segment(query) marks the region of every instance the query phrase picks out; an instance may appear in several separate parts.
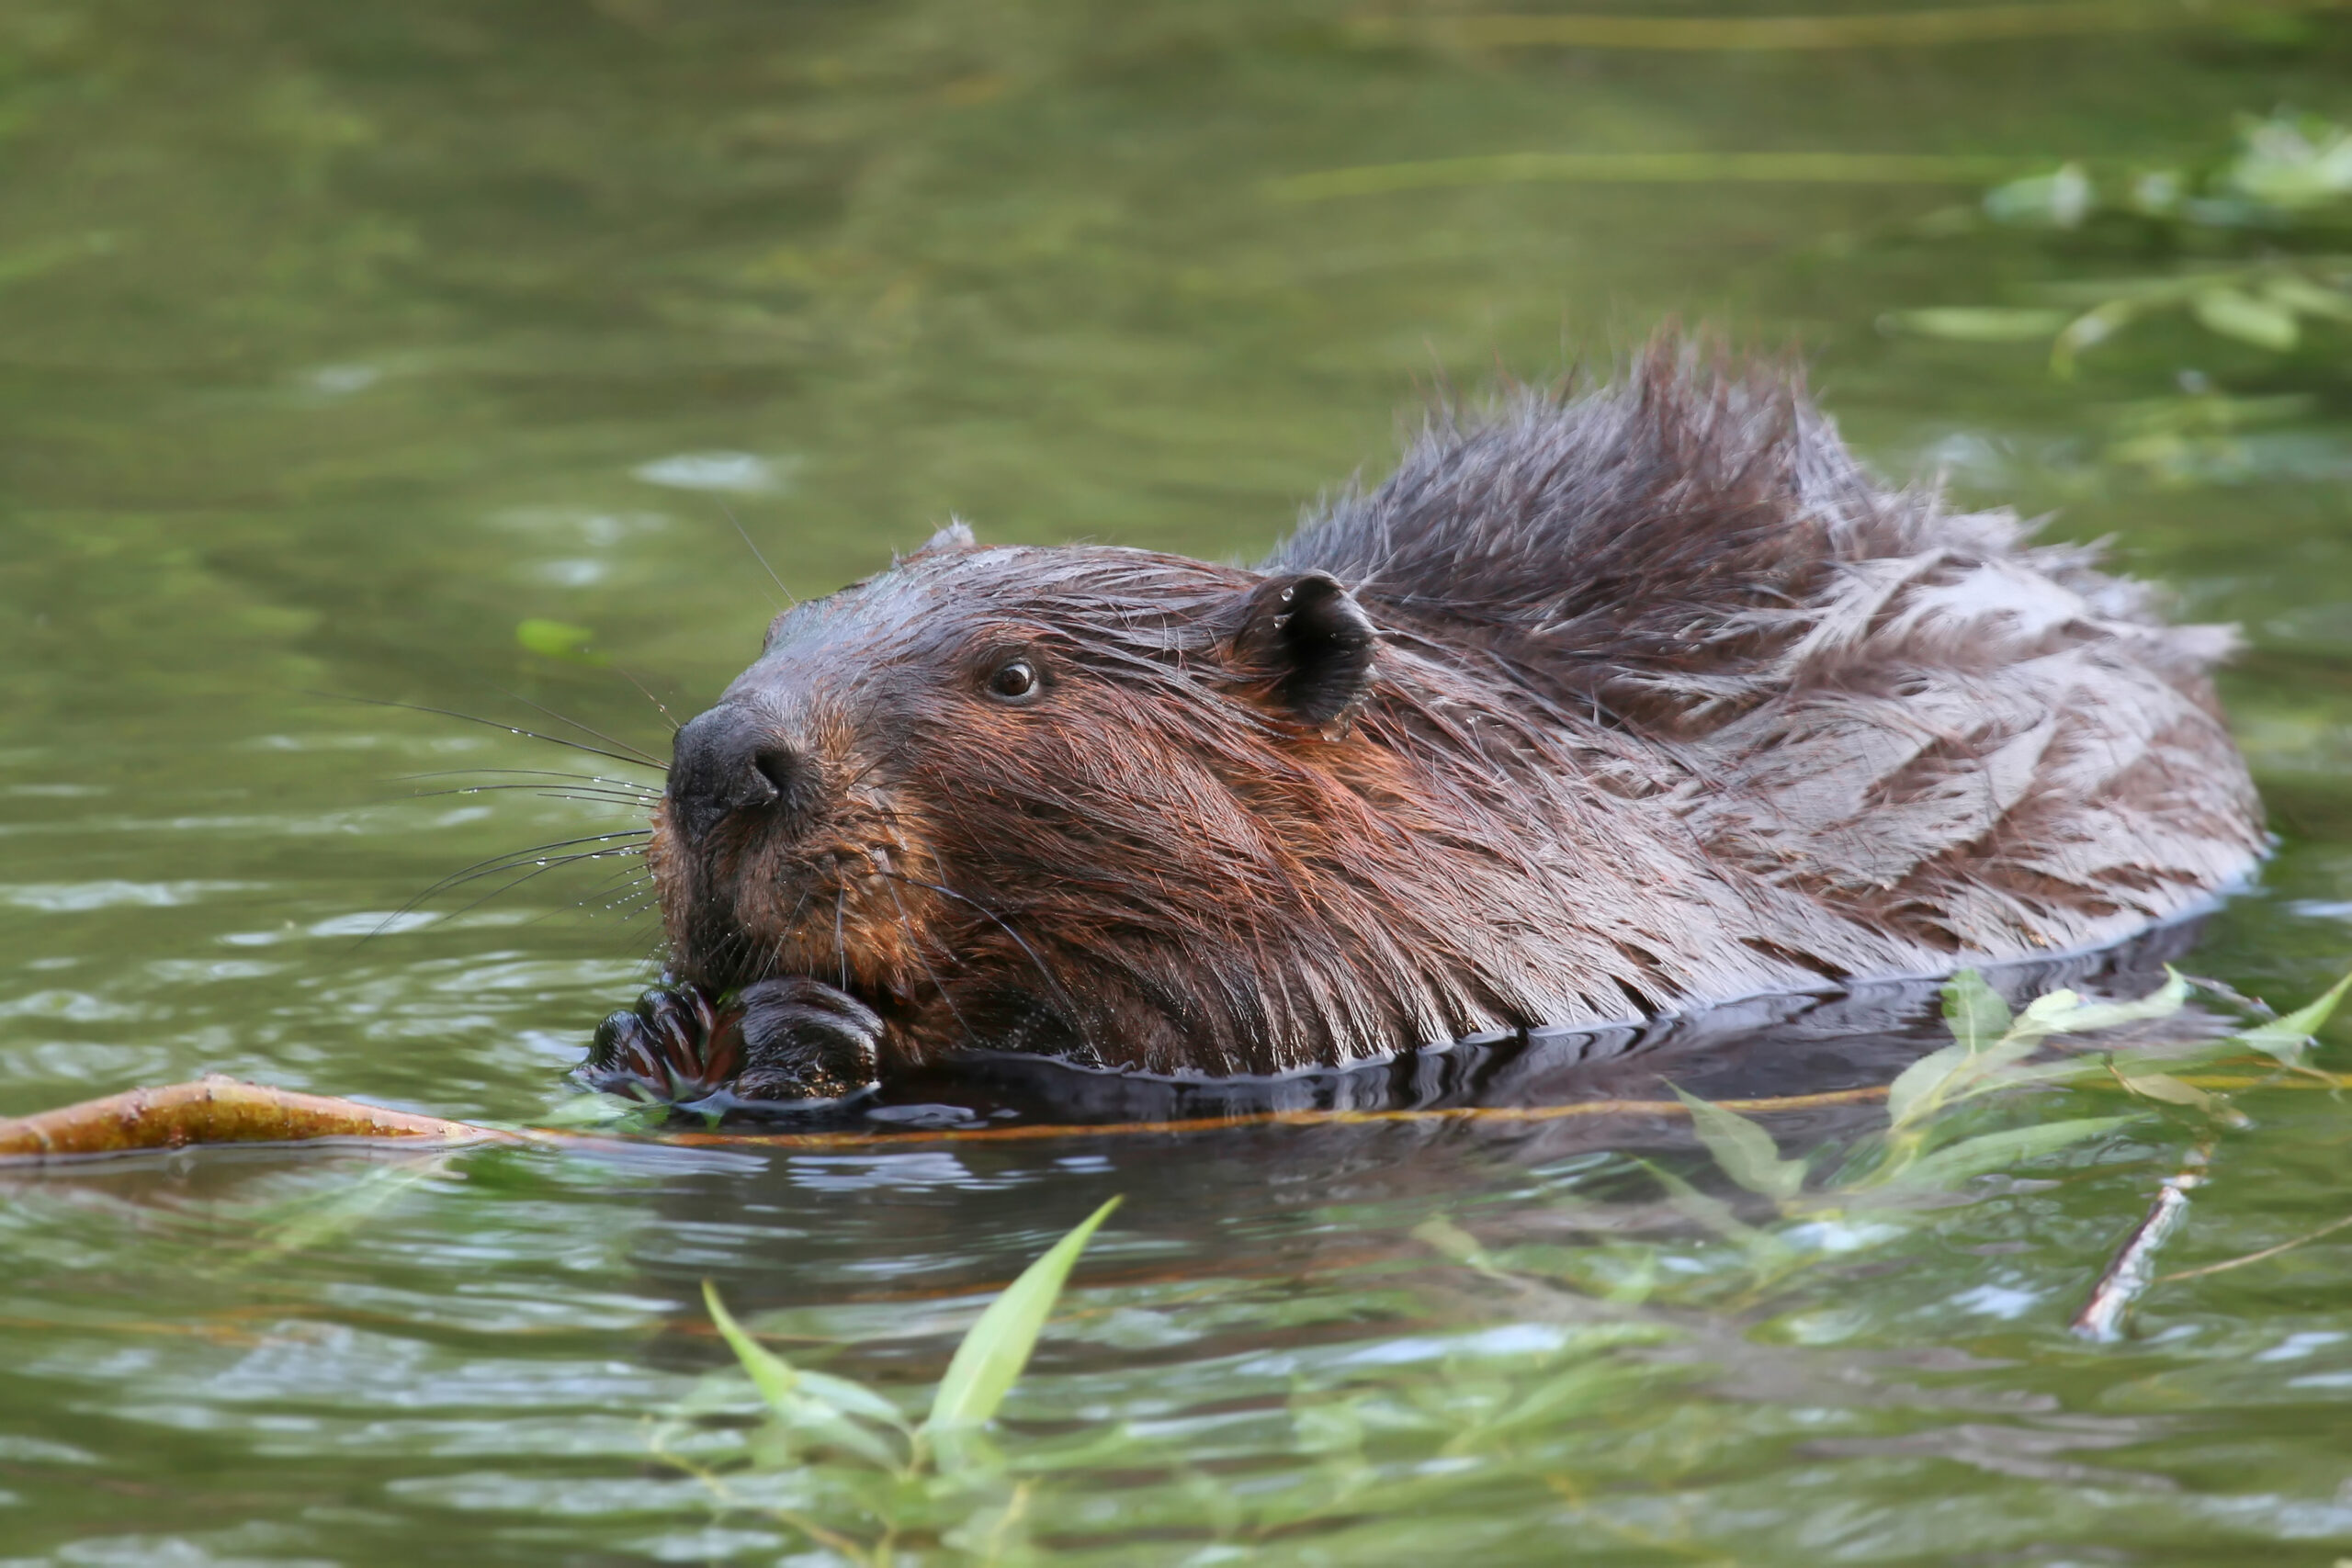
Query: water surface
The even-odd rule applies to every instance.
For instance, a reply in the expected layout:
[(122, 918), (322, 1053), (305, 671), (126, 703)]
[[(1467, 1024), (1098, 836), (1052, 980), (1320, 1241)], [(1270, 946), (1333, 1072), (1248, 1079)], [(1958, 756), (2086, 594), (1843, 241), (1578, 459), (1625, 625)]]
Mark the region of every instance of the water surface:
[[(1804, 350), (1848, 434), (1892, 475), (1946, 468), (1963, 498), (2041, 512), (2251, 638), (2226, 693), (2283, 837), (2261, 886), (2227, 905), (2190, 966), (2283, 1004), (2316, 995), (2352, 957), (2352, 412), (2344, 329), (2314, 321), (2285, 354), (2164, 319), (2135, 327), (2058, 381), (2040, 344), (1956, 343), (1904, 330), (1902, 312), (1950, 305), (2043, 306), (2049, 285), (2178, 273), (2241, 242), (2111, 225), (2052, 232), (1971, 222), (1990, 168), (2158, 166), (2224, 153), (2235, 117), (2288, 105), (2352, 118), (2352, 29), (2324, 14), (2132, 34), (1826, 51), (1484, 49), (1446, 35), (1369, 36), (1340, 5), (787, 6), (693, 0), (370, 6), (18, 0), (0, 12), (0, 1114), (213, 1070), (460, 1116), (533, 1122), (558, 1109), (586, 1030), (650, 973), (654, 934), (622, 861), (411, 901), (483, 856), (628, 826), (608, 803), (441, 789), (540, 767), (650, 775), (369, 697), (550, 727), (530, 703), (651, 748), (749, 658), (776, 599), (730, 516), (799, 594), (869, 571), (956, 513), (989, 541), (1097, 539), (1248, 558), (1325, 487), (1390, 460), (1399, 420), (1437, 394), (1613, 353), (1671, 315)], [(11, 1180), (0, 1207), (0, 1563), (824, 1562), (787, 1471), (724, 1500), (656, 1446), (732, 1463), (756, 1410), (699, 1306), (706, 1278), (793, 1354), (920, 1404), (986, 1295), (1107, 1195), (1124, 1192), (1000, 1435), (1015, 1477), (971, 1505), (972, 1529), (910, 1524), (899, 1561), (1249, 1562), (2329, 1562), (2352, 1552), (2352, 1232), (2151, 1293), (2124, 1345), (2085, 1346), (2064, 1325), (2113, 1247), (2209, 1124), (2163, 1107), (1933, 1209), (1781, 1226), (1798, 1266), (1694, 1220), (1642, 1159), (1726, 1192), (1678, 1121), (1340, 1126), (890, 1147), (195, 1156)], [(2249, 1092), (2165, 1265), (2188, 1269), (2294, 1238), (2352, 1211), (2346, 1108), (2324, 1091)], [(1350, 194), (1280, 181), (1366, 165), (1551, 152), (1901, 154), (1902, 180), (1442, 179)], [(1789, 1147), (1852, 1136), (1860, 1117), (1775, 1122)], [(2132, 1111), (2094, 1093), (2030, 1116)]]

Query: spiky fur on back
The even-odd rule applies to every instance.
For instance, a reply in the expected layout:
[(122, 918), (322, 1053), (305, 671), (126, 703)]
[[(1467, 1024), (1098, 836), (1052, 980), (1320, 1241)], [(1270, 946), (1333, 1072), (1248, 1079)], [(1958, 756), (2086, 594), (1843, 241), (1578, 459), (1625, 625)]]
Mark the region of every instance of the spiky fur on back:
[(1717, 863), (1803, 895), (1894, 940), (1894, 962), (1926, 965), (2097, 944), (2177, 912), (2244, 872), (2263, 848), (2250, 782), (2222, 723), (2206, 672), (2233, 643), (2228, 627), (2163, 625), (2143, 586), (2097, 570), (2090, 548), (2030, 546), (2013, 513), (1951, 513), (1932, 491), (1886, 491), (1861, 469), (1792, 377), (1724, 374), (1662, 347), (1623, 385), (1572, 400), (1522, 391), (1484, 420), (1432, 423), (1379, 490), (1327, 506), (1267, 561), (1267, 570), (1325, 569), (1349, 582), (1419, 650), (1524, 690), (1526, 705), (1641, 743), (1631, 761), (1638, 792)]

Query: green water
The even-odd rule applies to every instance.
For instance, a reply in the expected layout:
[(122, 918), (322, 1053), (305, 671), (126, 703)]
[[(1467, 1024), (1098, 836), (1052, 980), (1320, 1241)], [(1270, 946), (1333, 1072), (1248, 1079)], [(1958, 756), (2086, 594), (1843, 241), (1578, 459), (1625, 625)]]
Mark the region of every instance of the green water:
[[(533, 1121), (557, 1107), (588, 1028), (650, 973), (651, 925), (601, 864), (435, 898), (439, 924), (385, 917), (482, 856), (628, 827), (625, 813), (523, 792), (439, 795), (447, 771), (570, 766), (555, 749), (358, 696), (541, 723), (526, 698), (644, 746), (708, 698), (753, 650), (774, 594), (729, 519), (741, 519), (795, 592), (835, 586), (960, 513), (989, 540), (1099, 539), (1247, 557), (1324, 486), (1389, 459), (1399, 417), (1436, 389), (1608, 354), (1673, 314), (1805, 351), (1847, 433), (1890, 473), (1946, 464), (1966, 496), (2044, 511), (2252, 640), (2226, 691), (2284, 841), (2261, 886), (2229, 904), (2191, 967), (2284, 1003), (2316, 995), (2352, 958), (2352, 335), (2319, 323), (2284, 355), (2157, 321), (2054, 380), (2039, 345), (1938, 342), (1888, 324), (1918, 307), (2035, 303), (2052, 282), (2175, 273), (2234, 238), (1955, 231), (1981, 184), (1535, 181), (1327, 196), (1267, 182), (1340, 168), (1516, 152), (1831, 152), (2157, 164), (2226, 149), (2234, 117), (2286, 105), (2352, 118), (2352, 26), (2324, 16), (2120, 36), (1812, 52), (1509, 50), (1365, 39), (1339, 5), (305, 4), (7, 1), (0, 34), (0, 1115), (212, 1069), (457, 1115)], [(2352, 1232), (2149, 1293), (2123, 1345), (2086, 1346), (2064, 1328), (2106, 1258), (2207, 1123), (2162, 1107), (2117, 1131), (1899, 1216), (1781, 1224), (1804, 1263), (1783, 1271), (1669, 1203), (1634, 1152), (1724, 1190), (1664, 1120), (1512, 1132), (1430, 1124), (854, 1149), (178, 1156), (7, 1180), (0, 1221), (0, 1564), (841, 1562), (791, 1522), (815, 1509), (862, 1542), (899, 1510), (898, 1562), (1637, 1562), (2329, 1563), (2352, 1553)], [(713, 1489), (654, 1450), (735, 1464), (756, 1410), (699, 1306), (706, 1277), (791, 1353), (920, 1404), (987, 1294), (1112, 1192), (1124, 1192), (998, 1434), (1011, 1474), (967, 1500), (841, 1509), (787, 1469)], [(2323, 1091), (2250, 1091), (2163, 1266), (2187, 1269), (2297, 1237), (2352, 1210), (2352, 1110)], [(2132, 435), (2222, 397), (2299, 399), (2154, 457)], [(599, 664), (523, 647), (526, 619), (587, 627)]]

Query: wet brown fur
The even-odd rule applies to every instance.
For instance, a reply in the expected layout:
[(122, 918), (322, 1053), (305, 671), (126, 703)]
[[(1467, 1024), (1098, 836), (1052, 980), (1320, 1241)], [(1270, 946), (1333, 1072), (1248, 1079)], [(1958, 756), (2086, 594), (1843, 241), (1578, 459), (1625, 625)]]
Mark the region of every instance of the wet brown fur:
[[(2264, 849), (2254, 795), (2206, 679), (2227, 631), (2161, 625), (2141, 587), (2097, 570), (2086, 548), (2030, 546), (2009, 513), (1951, 513), (1928, 491), (1886, 491), (1864, 475), (1789, 378), (1721, 369), (1664, 345), (1620, 385), (1572, 397), (1521, 392), (1483, 420), (1434, 423), (1385, 485), (1322, 508), (1257, 571), (1117, 547), (978, 548), (958, 529), (878, 576), (779, 616), (765, 651), (726, 696), (799, 760), (785, 813), (740, 812), (690, 843), (665, 802), (650, 852), (679, 975), (717, 989), (788, 974), (843, 986), (884, 1015), (886, 1066), (985, 1045), (1158, 1072), (1231, 1074), (1351, 1061), (1499, 1028), (1613, 1021), (1849, 977), (1920, 974), (2107, 943), (2188, 908), (2247, 871)], [(1272, 585), (1336, 577), (1379, 633), (1368, 667), (1342, 649), (1303, 669), (1278, 637)], [(1021, 707), (992, 700), (982, 682), (1009, 653), (1038, 665), (1043, 694)]]

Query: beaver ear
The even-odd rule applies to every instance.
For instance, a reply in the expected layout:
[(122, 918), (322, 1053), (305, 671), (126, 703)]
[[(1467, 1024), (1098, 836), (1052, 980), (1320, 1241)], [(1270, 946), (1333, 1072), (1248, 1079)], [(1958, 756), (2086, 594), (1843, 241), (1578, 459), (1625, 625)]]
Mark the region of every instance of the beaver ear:
[(1328, 725), (1344, 716), (1368, 694), (1374, 673), (1375, 627), (1359, 603), (1338, 581), (1326, 573), (1317, 571), (1270, 578), (1248, 592), (1233, 649), (1242, 673), (1269, 681), (1272, 700), (1293, 718), (1315, 726)]

